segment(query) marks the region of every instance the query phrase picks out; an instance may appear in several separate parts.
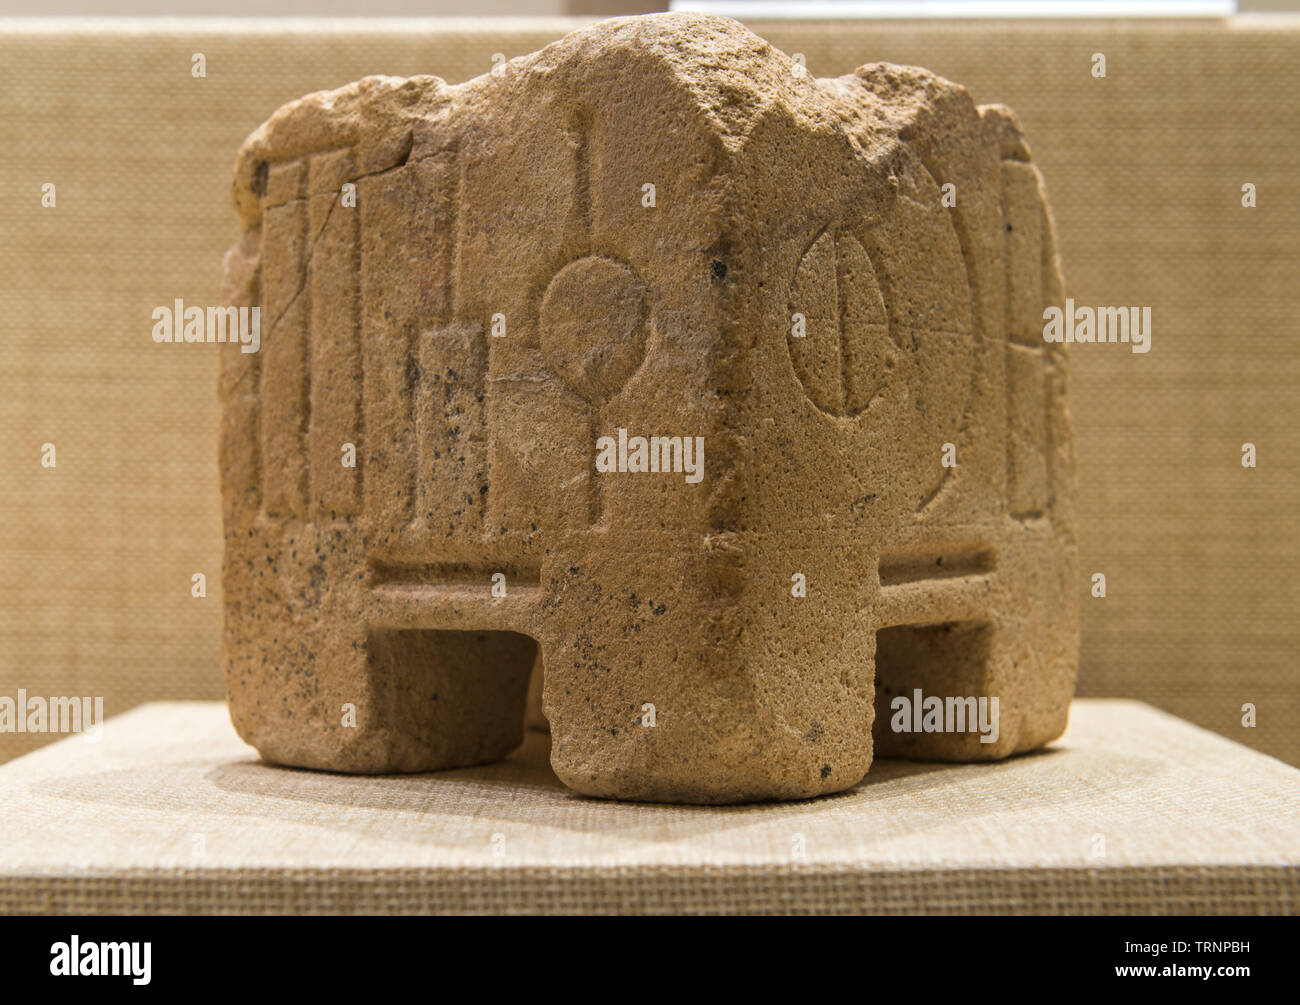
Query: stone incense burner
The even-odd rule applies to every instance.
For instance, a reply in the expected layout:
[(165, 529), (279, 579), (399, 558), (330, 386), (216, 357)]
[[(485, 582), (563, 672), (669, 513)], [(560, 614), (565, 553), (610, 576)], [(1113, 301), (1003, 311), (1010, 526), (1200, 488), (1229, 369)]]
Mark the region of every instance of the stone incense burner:
[(373, 77), (285, 105), (248, 139), (238, 157), (233, 193), (244, 234), (225, 259), (225, 304), (261, 308), (261, 351), (223, 348), (224, 664), (233, 721), (270, 762), (344, 772), (430, 772), (501, 759), (521, 742), (532, 679), (560, 778), (577, 793), (626, 799), (711, 803), (811, 797), (856, 785), (876, 755), (948, 760), (995, 759), (1042, 745), (1064, 731), (1077, 661), (1073, 464), (1064, 347), (1042, 342), (1043, 309), (1064, 298), (1043, 186), (1013, 114), (921, 69), (871, 63), (840, 79), (821, 79), (727, 18), (659, 15), (603, 22), (458, 86), (434, 77)]

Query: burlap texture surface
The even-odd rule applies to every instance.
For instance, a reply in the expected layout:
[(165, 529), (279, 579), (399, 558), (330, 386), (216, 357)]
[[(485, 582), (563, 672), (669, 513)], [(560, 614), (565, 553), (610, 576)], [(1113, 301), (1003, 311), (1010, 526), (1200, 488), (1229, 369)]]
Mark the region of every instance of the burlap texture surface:
[(1300, 904), (1300, 771), (1134, 701), (1076, 701), (1069, 733), (1046, 751), (984, 766), (881, 761), (853, 791), (808, 802), (718, 808), (616, 803), (581, 798), (562, 787), (546, 763), (546, 738), (537, 733), (507, 762), (480, 768), (402, 777), (348, 777), (265, 766), (235, 735), (221, 703), (155, 703), (110, 721), (98, 745), (74, 737), (0, 767), (0, 912), (503, 912), (1254, 913), (1294, 911)]
[[(1072, 388), (1079, 457), (1083, 641), (1080, 693), (1137, 697), (1300, 765), (1295, 431), (1300, 427), (1300, 289), (1294, 270), (1300, 254), (1300, 132), (1300, 19), (1220, 22), (753, 23), (753, 28), (824, 76), (874, 60), (920, 64), (966, 85), (978, 102), (1006, 101), (1020, 113), (1053, 202), (1068, 290), (1079, 304), (1152, 306), (1153, 351), (1140, 357), (1119, 346), (1077, 347)], [(151, 310), (170, 303), (216, 304), (222, 254), (238, 233), (228, 193), (234, 154), (243, 138), (284, 101), (365, 75), (433, 73), (458, 82), (554, 39), (580, 22), (421, 22), (406, 24), (180, 22), (22, 25), (0, 21), (0, 184), (4, 201), (0, 288), (0, 694), (103, 695), (109, 715), (151, 699), (220, 698), (216, 349), (152, 343)], [(44, 735), (0, 733), (0, 760), (40, 744)], [(1086, 575), (1106, 573), (1108, 597), (1090, 598)], [(1257, 444), (1259, 468), (1240, 466), (1242, 442)], [(1241, 207), (1242, 183), (1258, 186), (1258, 209)], [(1242, 703), (1256, 703), (1258, 727), (1241, 727)], [(43, 443), (56, 444), (57, 469), (40, 467)], [(193, 573), (207, 574), (207, 598), (191, 597)], [(1091, 76), (1092, 53), (1107, 55), (1106, 79)], [(42, 184), (56, 184), (57, 207), (41, 207)], [(207, 77), (191, 77), (193, 53), (205, 54)]]

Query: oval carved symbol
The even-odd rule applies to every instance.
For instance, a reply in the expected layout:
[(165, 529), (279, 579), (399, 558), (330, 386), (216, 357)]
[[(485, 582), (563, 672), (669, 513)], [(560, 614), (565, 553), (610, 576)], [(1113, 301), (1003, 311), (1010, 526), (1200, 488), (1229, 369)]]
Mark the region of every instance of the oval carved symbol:
[[(869, 255), (861, 242), (853, 233), (833, 225), (823, 229), (800, 259), (790, 293), (791, 328), (787, 341), (794, 370), (810, 401), (826, 414), (851, 418), (865, 411), (882, 388), (894, 364), (895, 343), (891, 340), (886, 306)], [(804, 334), (799, 336), (796, 315), (802, 315)]]
[[(588, 450), (594, 451), (601, 431), (602, 412), (607, 402), (618, 393), (644, 362), (650, 315), (646, 286), (631, 265), (598, 255), (590, 255), (571, 262), (554, 275), (543, 296), (539, 312), (541, 350), (566, 386), (588, 404)], [(596, 480), (594, 467), (587, 476), (587, 518), (589, 525), (603, 524), (607, 500), (607, 480)]]
[(645, 286), (631, 267), (605, 257), (588, 256), (569, 263), (554, 276), (544, 295), (540, 310), (541, 348), (566, 384), (584, 399), (598, 406), (616, 393), (641, 364), (645, 347), (647, 311)]

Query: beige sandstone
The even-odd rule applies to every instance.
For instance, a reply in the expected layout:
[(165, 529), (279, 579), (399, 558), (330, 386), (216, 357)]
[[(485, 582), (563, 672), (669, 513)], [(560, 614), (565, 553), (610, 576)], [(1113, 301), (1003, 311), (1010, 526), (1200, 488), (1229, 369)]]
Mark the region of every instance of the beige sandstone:
[[(1063, 298), (1042, 184), (1013, 115), (924, 70), (872, 63), (841, 79), (819, 79), (730, 19), (656, 14), (595, 25), (465, 84), (376, 76), (284, 106), (243, 145), (233, 190), (245, 234), (225, 260), (226, 303), (262, 307), (262, 350), (223, 349), (224, 661), (232, 719), (269, 762), (359, 773), (432, 771), (499, 759), (521, 742), (531, 676), (540, 688), (556, 774), (578, 793), (628, 799), (715, 803), (817, 796), (855, 785), (877, 755), (960, 760), (997, 758), (1043, 745), (1063, 732), (1076, 669), (1074, 495), (1064, 349), (1041, 340), (1042, 308)], [(997, 741), (973, 732), (895, 732), (895, 698), (998, 697)], [(671, 471), (604, 470), (624, 435), (632, 469), (647, 437)]]

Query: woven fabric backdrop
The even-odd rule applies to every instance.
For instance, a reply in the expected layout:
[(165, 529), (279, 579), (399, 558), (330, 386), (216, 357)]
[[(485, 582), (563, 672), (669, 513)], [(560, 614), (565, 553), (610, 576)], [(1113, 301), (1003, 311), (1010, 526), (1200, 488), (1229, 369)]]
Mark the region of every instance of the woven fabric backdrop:
[[(1019, 112), (1051, 195), (1069, 293), (1081, 304), (1151, 306), (1154, 348), (1144, 357), (1117, 345), (1076, 348), (1072, 388), (1079, 461), (1083, 630), (1080, 694), (1136, 697), (1300, 765), (1295, 434), (1300, 427), (1300, 286), (1295, 279), (1300, 250), (1300, 19), (1223, 22), (872, 23), (754, 22), (751, 27), (820, 75), (838, 75), (875, 59), (922, 65), (967, 86), (977, 102), (1006, 102)], [(229, 195), (232, 160), (243, 138), (283, 102), (372, 73), (433, 73), (458, 82), (491, 68), (493, 54), (523, 55), (582, 23), (575, 21), (404, 22), (0, 23), (0, 429), (0, 694), (103, 695), (110, 716), (146, 700), (222, 697), (218, 655), (221, 598), (215, 347), (154, 345), (150, 311), (179, 297), (194, 305), (216, 304), (222, 254), (238, 233)], [(0, 760), (40, 744), (45, 735), (0, 733)], [(1087, 574), (1106, 573), (1108, 597), (1089, 597)], [(1257, 445), (1259, 468), (1241, 467), (1244, 441)], [(1258, 727), (1241, 727), (1242, 703), (1257, 704)], [(1244, 182), (1257, 185), (1258, 209), (1241, 207)], [(193, 573), (207, 574), (207, 598), (191, 597)], [(43, 443), (56, 444), (57, 468), (40, 466)], [(42, 184), (56, 184), (56, 208), (41, 207)], [(1091, 76), (1094, 52), (1106, 54), (1106, 78)], [(205, 54), (207, 77), (191, 76), (193, 53)]]

